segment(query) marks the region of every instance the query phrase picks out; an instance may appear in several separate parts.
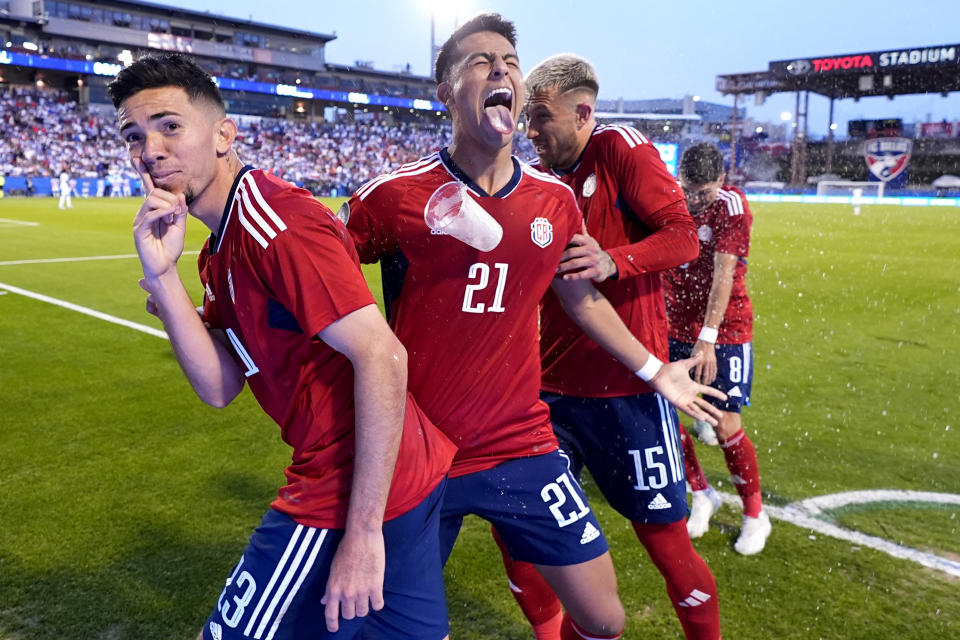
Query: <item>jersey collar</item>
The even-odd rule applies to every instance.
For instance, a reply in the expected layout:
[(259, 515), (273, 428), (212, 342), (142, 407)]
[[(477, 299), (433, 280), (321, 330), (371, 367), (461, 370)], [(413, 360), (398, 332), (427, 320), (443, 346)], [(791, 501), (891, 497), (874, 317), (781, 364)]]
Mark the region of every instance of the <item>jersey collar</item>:
[[(441, 161), (447, 170), (456, 178), (463, 183), (470, 189), (482, 197), (492, 197), (477, 185), (467, 173), (455, 163), (449, 153), (446, 146), (439, 153)], [(491, 196), (501, 198), (508, 196), (518, 185), (522, 177), (522, 170), (519, 162), (516, 157), (511, 156), (511, 160), (513, 164), (513, 175), (506, 185)]]
[(255, 168), (251, 165), (245, 165), (239, 172), (235, 178), (229, 193), (231, 193), (225, 204), (219, 227), (215, 234), (211, 234), (209, 244), (211, 254), (216, 253), (223, 238), (236, 197), (238, 188), (241, 180), (247, 173)]

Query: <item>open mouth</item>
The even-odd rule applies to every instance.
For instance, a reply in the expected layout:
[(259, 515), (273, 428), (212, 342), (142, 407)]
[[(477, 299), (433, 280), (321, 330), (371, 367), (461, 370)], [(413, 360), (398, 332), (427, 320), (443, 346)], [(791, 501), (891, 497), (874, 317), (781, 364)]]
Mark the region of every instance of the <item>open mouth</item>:
[(505, 86), (491, 90), (486, 96), (483, 103), (483, 109), (486, 120), (493, 129), (501, 134), (508, 135), (513, 133), (515, 126), (512, 110), (513, 100), (513, 91)]
[(512, 112), (513, 93), (509, 88), (503, 87), (494, 90), (488, 94), (484, 101), (484, 110), (490, 107), (503, 106)]

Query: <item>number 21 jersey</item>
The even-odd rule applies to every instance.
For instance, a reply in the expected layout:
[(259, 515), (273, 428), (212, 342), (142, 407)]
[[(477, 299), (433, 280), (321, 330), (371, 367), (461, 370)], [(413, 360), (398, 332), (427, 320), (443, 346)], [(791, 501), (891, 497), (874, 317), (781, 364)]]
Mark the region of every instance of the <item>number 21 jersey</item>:
[[(538, 331), (538, 304), (551, 283), (564, 248), (583, 221), (572, 191), (558, 180), (534, 170), (514, 158), (512, 180), (495, 194), (487, 194), (456, 166), (445, 149), (375, 179), (360, 188), (342, 209), (362, 262), (380, 261), (389, 322), (409, 353), (409, 388), (425, 413), (459, 448), (451, 473), (454, 477), (495, 466), (505, 460), (547, 453), (557, 448), (546, 406), (539, 400), (540, 366)], [(433, 193), (451, 182), (466, 186), (470, 197), (503, 229), (499, 243), (487, 252), (469, 245), (435, 224), (428, 225), (427, 206)]]

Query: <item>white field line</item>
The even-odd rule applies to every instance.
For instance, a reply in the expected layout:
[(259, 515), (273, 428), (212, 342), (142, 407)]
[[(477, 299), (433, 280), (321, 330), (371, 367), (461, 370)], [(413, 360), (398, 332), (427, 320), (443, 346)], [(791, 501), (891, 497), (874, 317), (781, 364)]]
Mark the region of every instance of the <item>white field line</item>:
[(19, 226), (39, 226), (39, 222), (15, 220), (15, 219), (0, 218), (0, 224)]
[[(953, 494), (896, 490), (873, 490), (848, 492), (816, 497), (792, 503), (784, 507), (763, 505), (769, 516), (818, 533), (883, 552), (894, 557), (912, 561), (929, 568), (960, 578), (960, 563), (934, 554), (894, 543), (884, 539), (843, 528), (825, 520), (825, 511), (853, 504), (864, 504), (874, 502), (925, 502), (960, 505), (960, 495)], [(724, 502), (738, 508), (742, 508), (740, 497), (731, 494), (719, 493)]]
[[(43, 264), (60, 263), (79, 262), (138, 258), (137, 254), (120, 254), (118, 255), (86, 256), (80, 257), (56, 258), (0, 261), (0, 266), (10, 266), (32, 264)], [(198, 255), (200, 251), (186, 251), (181, 255)]]
[(0, 282), (0, 290), (5, 290), (9, 292), (74, 311), (108, 322), (123, 326), (164, 339), (169, 339), (164, 331), (145, 325), (133, 322), (85, 307), (37, 293), (33, 292)]

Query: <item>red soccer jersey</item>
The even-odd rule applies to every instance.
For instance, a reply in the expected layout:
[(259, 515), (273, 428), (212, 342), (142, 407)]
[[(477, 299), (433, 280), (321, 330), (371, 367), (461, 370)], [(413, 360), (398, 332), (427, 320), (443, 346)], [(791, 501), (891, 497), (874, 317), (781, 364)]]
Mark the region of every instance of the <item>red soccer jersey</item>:
[[(668, 360), (667, 327), (660, 271), (682, 263), (696, 256), (695, 229), (677, 181), (667, 170), (656, 149), (643, 135), (631, 127), (602, 125), (597, 127), (574, 168), (559, 177), (573, 189), (584, 215), (588, 232), (615, 261), (619, 276), (596, 285), (612, 304), (628, 328), (654, 355), (663, 360)], [(615, 397), (651, 392), (650, 388), (586, 335), (564, 312), (556, 296), (549, 292), (543, 301), (541, 339), (544, 390), (581, 397)]]
[[(360, 272), (356, 251), (342, 223), (308, 193), (262, 171), (247, 167), (237, 176), (218, 232), (207, 240), (199, 257), (200, 276), (205, 290), (203, 318), (209, 327), (224, 329), (252, 391), (265, 412), (280, 425), (282, 439), (293, 448), (292, 463), (286, 470), (287, 483), (271, 506), (306, 525), (324, 528), (344, 528), (352, 478), (355, 439), (352, 365), (348, 359), (317, 338), (317, 333), (339, 318), (375, 302)], [(424, 499), (445, 475), (453, 454), (453, 446), (427, 419), (408, 395), (401, 446), (386, 509), (386, 520), (401, 515)]]
[[(514, 159), (514, 176), (497, 194), (487, 195), (461, 171), (444, 150), (374, 180), (358, 189), (344, 210), (362, 262), (381, 262), (391, 325), (407, 349), (410, 360), (410, 389), (428, 416), (459, 448), (451, 473), (453, 477), (492, 467), (506, 460), (550, 452), (557, 448), (546, 405), (539, 400), (540, 376), (537, 323), (538, 303), (553, 279), (560, 255), (583, 220), (568, 186)], [(484, 252), (427, 225), (426, 206), (432, 194), (449, 182), (467, 184), (471, 196), (501, 227), (504, 234), (496, 247)]]
[(695, 343), (703, 325), (709, 294), (713, 281), (715, 252), (740, 256), (735, 269), (731, 296), (719, 329), (718, 344), (742, 344), (752, 341), (753, 314), (745, 283), (752, 217), (744, 194), (734, 187), (723, 186), (719, 191), (717, 201), (694, 217), (700, 242), (700, 253), (697, 259), (667, 272), (664, 279), (667, 307), (670, 324), (670, 337), (688, 343)]

